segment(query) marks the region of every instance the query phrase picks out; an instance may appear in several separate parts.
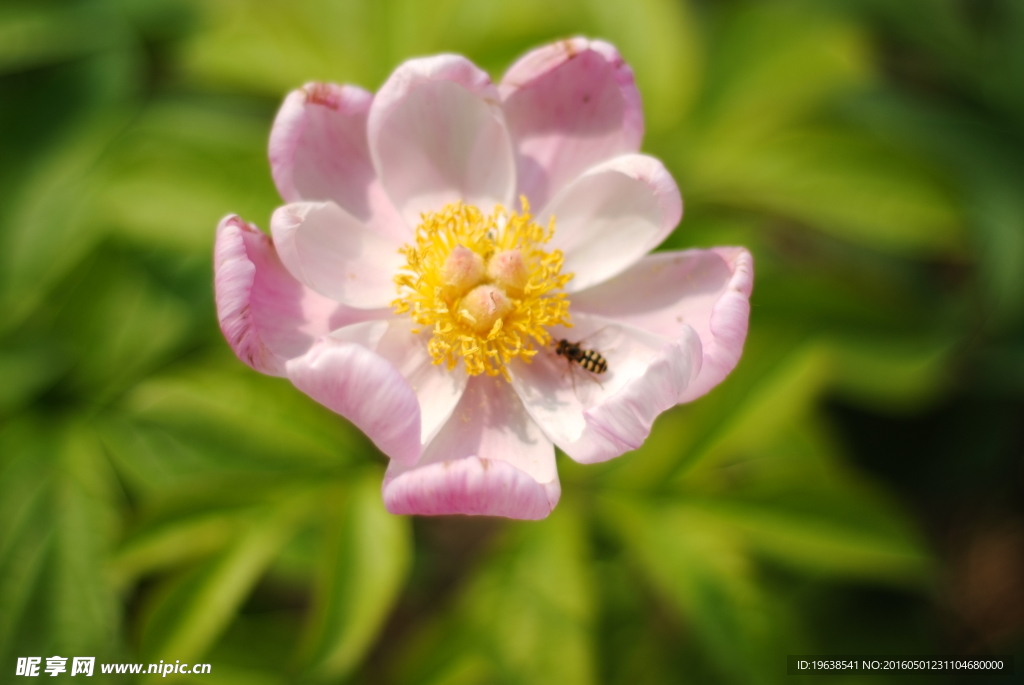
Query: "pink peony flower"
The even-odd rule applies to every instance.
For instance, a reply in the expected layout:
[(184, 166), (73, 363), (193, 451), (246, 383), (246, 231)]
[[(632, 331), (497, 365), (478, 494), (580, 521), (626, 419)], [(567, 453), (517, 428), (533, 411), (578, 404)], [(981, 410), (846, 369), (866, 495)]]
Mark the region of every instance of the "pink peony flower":
[(583, 464), (608, 460), (643, 444), (658, 413), (708, 392), (736, 366), (746, 336), (753, 260), (742, 247), (649, 254), (675, 227), (683, 214), (679, 189), (660, 161), (638, 153), (643, 131), (640, 98), (630, 69), (610, 44), (577, 38), (534, 50), (514, 64), (498, 86), (464, 57), (447, 55), (411, 60), (399, 66), (375, 96), (354, 86), (312, 83), (286, 97), (269, 138), (273, 178), (286, 204), (271, 217), (271, 239), (236, 216), (227, 216), (218, 226), (215, 251), (216, 297), (221, 328), (238, 357), (260, 372), (288, 377), (296, 387), (360, 427), (391, 460), (382, 488), (386, 507), (395, 514), (480, 514), (539, 520), (550, 512), (560, 497), (554, 446)]

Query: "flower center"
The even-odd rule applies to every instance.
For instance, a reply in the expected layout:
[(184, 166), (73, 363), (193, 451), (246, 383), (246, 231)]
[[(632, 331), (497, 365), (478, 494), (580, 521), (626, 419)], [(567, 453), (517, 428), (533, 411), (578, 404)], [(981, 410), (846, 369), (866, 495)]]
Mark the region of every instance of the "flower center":
[(546, 345), (551, 341), (545, 327), (558, 324), (569, 325), (569, 302), (562, 290), (573, 274), (560, 274), (564, 257), (559, 250), (546, 251), (541, 248), (554, 234), (554, 217), (546, 229), (533, 222), (524, 197), (522, 213), (510, 212), (498, 205), (490, 215), (483, 214), (477, 207), (460, 202), (447, 205), (437, 213), (424, 213), (413, 243), (400, 249), (408, 261), (395, 278), (400, 296), (392, 304), (397, 314), (408, 312), (416, 323), (434, 328), (428, 348), (435, 364), (445, 363), (452, 370), (461, 357), (469, 374), (508, 375), (505, 366), (516, 357), (529, 361), (537, 352), (535, 345)]

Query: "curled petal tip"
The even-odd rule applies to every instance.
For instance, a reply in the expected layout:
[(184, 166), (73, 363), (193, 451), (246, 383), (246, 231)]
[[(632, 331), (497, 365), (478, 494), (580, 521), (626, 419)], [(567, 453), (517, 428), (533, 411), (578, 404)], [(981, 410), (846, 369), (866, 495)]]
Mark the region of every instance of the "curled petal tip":
[(413, 464), (420, 457), (421, 413), (415, 393), (398, 371), (385, 359), (361, 345), (329, 337), (321, 337), (304, 356), (289, 361), (286, 367), (289, 378), (297, 388), (333, 411), (346, 417), (368, 436), (380, 450), (399, 463)]
[(527, 474), (504, 461), (471, 456), (466, 458), (437, 462), (396, 475), (388, 474), (382, 487), (386, 508), (393, 514), (444, 515), (452, 514), (497, 516), (518, 519), (536, 520), (546, 518), (558, 502), (560, 490), (557, 480), (546, 484), (539, 483)]
[(250, 247), (255, 251), (272, 250), (268, 238), (236, 215), (228, 215), (219, 223), (216, 233), (214, 267), (215, 277), (214, 284), (216, 305), (220, 327), (229, 345), (241, 360), (256, 370), (272, 375), (283, 375), (283, 360), (271, 351), (260, 334), (256, 315), (253, 310), (251, 300), (252, 291), (257, 275), (257, 268), (249, 254)]
[(518, 188), (539, 210), (564, 186), (588, 168), (618, 155), (638, 152), (643, 135), (644, 127), (641, 102), (632, 71), (613, 46), (605, 42), (576, 37), (543, 46), (525, 55), (508, 69), (499, 87), (510, 130), (518, 151)]

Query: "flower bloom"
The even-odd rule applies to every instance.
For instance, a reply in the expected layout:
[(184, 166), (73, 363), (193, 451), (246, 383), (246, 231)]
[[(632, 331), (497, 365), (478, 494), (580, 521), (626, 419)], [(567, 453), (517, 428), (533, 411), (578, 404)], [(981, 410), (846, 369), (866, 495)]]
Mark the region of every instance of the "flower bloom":
[(385, 505), (396, 514), (481, 514), (533, 519), (546, 517), (560, 497), (554, 446), (583, 464), (605, 461), (642, 445), (659, 413), (708, 392), (736, 366), (746, 334), (753, 274), (751, 254), (739, 247), (649, 254), (682, 218), (682, 196), (660, 161), (638, 153), (644, 129), (640, 102), (631, 70), (608, 43), (577, 38), (534, 50), (515, 63), (496, 87), (485, 73), (461, 56), (441, 55), (408, 61), (398, 68), (375, 95), (355, 87), (315, 83), (289, 94), (277, 116), (269, 139), (273, 179), (286, 203), (271, 217), (271, 239), (235, 215), (219, 223), (215, 251), (215, 290), (221, 328), (238, 357), (260, 372), (287, 377), (304, 393), (355, 423), (391, 460), (383, 486)]

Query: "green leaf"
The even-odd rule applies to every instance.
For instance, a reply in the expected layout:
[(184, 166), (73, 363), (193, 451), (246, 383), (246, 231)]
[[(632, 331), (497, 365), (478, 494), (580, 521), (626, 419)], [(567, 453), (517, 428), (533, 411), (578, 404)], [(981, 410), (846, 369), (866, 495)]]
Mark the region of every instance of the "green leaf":
[(695, 14), (690, 2), (667, 0), (639, 0), (627, 4), (602, 0), (589, 0), (585, 5), (595, 17), (598, 35), (612, 42), (620, 51), (633, 70), (644, 102), (645, 123), (648, 132), (659, 133), (684, 120), (700, 85), (704, 56)]
[[(130, 531), (109, 563), (109, 572), (119, 587), (125, 587), (145, 576), (164, 571), (173, 571), (225, 552), (266, 509), (277, 505), (283, 497), (293, 497), (298, 490), (317, 497), (323, 486), (323, 479), (300, 473), (283, 479), (280, 473), (262, 473), (252, 469), (248, 472), (211, 473), (199, 480), (166, 483), (160, 490), (146, 493)], [(275, 573), (284, 566), (280, 560), (285, 556), (294, 568), (312, 566), (304, 560), (321, 543), (315, 530), (307, 529), (290, 543), (275, 560)], [(339, 478), (347, 480), (349, 476), (343, 474)]]
[(96, 199), (96, 214), (117, 234), (143, 245), (210, 256), (217, 222), (228, 213), (237, 213), (248, 220), (267, 226), (271, 212), (281, 202), (268, 173), (266, 151), (270, 112), (262, 107), (239, 105), (229, 108), (215, 102), (170, 101), (153, 103), (113, 146), (104, 168), (105, 179)]
[(323, 558), (316, 588), (314, 606), (304, 642), (309, 671), (318, 679), (332, 680), (349, 674), (360, 661), (380, 631), (400, 592), (411, 561), (411, 534), (408, 518), (391, 515), (384, 509), (380, 493), (381, 472), (373, 469), (344, 488), (339, 486), (328, 495), (324, 515), (328, 535), (321, 553)]
[(985, 6), (976, 6), (949, 0), (909, 0), (895, 4), (884, 0), (856, 0), (852, 4), (873, 20), (884, 25), (884, 30), (921, 64), (927, 63), (931, 72), (927, 79), (944, 84), (946, 101), (976, 100), (996, 116), (989, 116), (989, 124), (1004, 118), (1015, 118), (1018, 126), (1024, 118), (1024, 91), (1019, 87), (1024, 73), (1024, 51), (1021, 47), (1019, 37), (1024, 29), (1024, 13), (1018, 3), (1005, 0)]
[(616, 533), (645, 578), (687, 621), (719, 671), (735, 682), (765, 682), (769, 680), (770, 666), (784, 650), (788, 638), (774, 619), (770, 604), (764, 596), (741, 540), (734, 532), (699, 509), (676, 503), (654, 504), (623, 496), (603, 495), (600, 501), (600, 511), (607, 526)]
[(0, 10), (0, 74), (35, 68), (123, 44), (128, 36), (127, 28), (122, 18), (105, 3), (97, 2), (62, 5), (38, 2), (15, 2), (7, 2)]
[(830, 377), (830, 359), (826, 348), (816, 341), (797, 348), (749, 393), (735, 410), (707, 448), (722, 452), (738, 451), (753, 449), (770, 441), (791, 423), (804, 417), (811, 409)]
[(778, 136), (755, 146), (733, 149), (708, 143), (708, 153), (694, 160), (692, 191), (697, 201), (741, 206), (786, 216), (851, 242), (881, 250), (914, 256), (962, 251), (964, 244), (960, 212), (947, 191), (934, 181), (923, 167), (862, 135), (833, 131), (807, 129)]
[(187, 482), (201, 483), (214, 474), (236, 473), (319, 474), (341, 469), (360, 456), (372, 453), (372, 446), (346, 420), (315, 403), (284, 380), (258, 374), (226, 352), (220, 358), (203, 360), (194, 366), (153, 377), (135, 388), (103, 424), (103, 434), (128, 484), (142, 491), (155, 491)]
[(109, 571), (116, 586), (125, 588), (149, 573), (171, 568), (199, 559), (210, 556), (226, 547), (235, 538), (244, 524), (244, 512), (214, 513), (205, 512), (164, 523), (160, 525), (147, 527), (124, 543), (109, 563)]
[(91, 204), (101, 185), (100, 180), (92, 173), (103, 153), (123, 126), (123, 119), (115, 115), (80, 127), (73, 137), (34, 169), (6, 219), (7, 225), (0, 238), (0, 303), (5, 313), (0, 332), (14, 327), (41, 302), (50, 288), (70, 271), (93, 248), (103, 235), (103, 228), (91, 220)]
[(8, 425), (0, 435), (0, 454), (4, 455), (0, 477), (0, 528), (5, 532), (0, 547), (0, 640), (3, 659), (28, 653), (70, 653), (114, 657), (117, 649), (120, 615), (113, 589), (103, 572), (103, 560), (118, 530), (121, 503), (115, 480), (96, 438), (85, 426), (72, 421), (60, 426), (46, 426), (25, 420)]
[(313, 509), (317, 500), (311, 493), (302, 492), (289, 496), (285, 496), (259, 510), (254, 511), (235, 540), (218, 555), (166, 589), (152, 611), (143, 636), (143, 652), (149, 660), (163, 659), (193, 661), (203, 656), (230, 623), (257, 582), (278, 553)]
[(133, 255), (113, 255), (101, 250), (85, 267), (65, 296), (54, 323), (55, 334), (75, 353), (76, 362), (66, 381), (69, 389), (95, 404), (103, 404), (135, 383), (162, 363), (169, 361), (183, 346), (192, 323), (187, 304), (157, 285), (133, 261)]
[(689, 124), (676, 133), (669, 160), (678, 171), (689, 203), (741, 207), (794, 219), (813, 228), (874, 249), (912, 255), (959, 252), (964, 246), (959, 209), (928, 168), (890, 146), (827, 122), (835, 103), (862, 90), (871, 77), (866, 42), (855, 25), (805, 3), (777, 3), (744, 7), (726, 20), (722, 34), (711, 50), (704, 90)]
[[(748, 4), (729, 16), (719, 39), (711, 49), (704, 90), (687, 137), (704, 151), (718, 155), (745, 148), (795, 124), (803, 123), (839, 95), (865, 83), (869, 77), (869, 56), (865, 39), (854, 25), (806, 3), (783, 2), (770, 5)], [(699, 172), (706, 172), (708, 164), (699, 164)]]
[[(525, 50), (578, 33), (603, 33), (594, 23), (589, 3), (573, 0), (554, 4), (539, 0), (500, 0), (483, 4), (469, 0), (445, 0), (428, 4), (413, 0), (355, 1), (343, 3), (315, 0), (299, 4), (277, 0), (255, 4), (231, 0), (220, 0), (199, 5), (204, 15), (204, 29), (187, 42), (184, 59), (189, 77), (197, 82), (278, 97), (310, 80), (354, 83), (373, 90), (405, 59), (441, 52), (464, 53), (497, 77)], [(685, 16), (668, 2), (647, 2), (641, 17), (621, 16), (630, 25), (613, 27), (630, 40), (635, 54), (648, 65), (660, 54), (672, 59), (689, 55), (687, 46), (670, 43), (687, 27), (662, 24), (660, 20), (675, 20)], [(672, 102), (668, 77), (687, 73), (687, 65), (658, 64), (652, 74), (657, 98)], [(649, 29), (658, 35), (657, 52), (651, 55), (642, 40), (642, 32)]]
[(186, 45), (183, 59), (187, 72), (197, 81), (269, 95), (276, 98), (310, 80), (344, 82), (373, 86), (390, 70), (383, 3), (360, 1), (340, 3), (318, 0), (301, 3), (273, 0), (256, 4), (234, 0), (219, 0), (197, 4), (204, 15), (201, 31), (193, 35)]
[(473, 580), (462, 601), (461, 608), (468, 630), (479, 635), (499, 672), (505, 673), (512, 682), (533, 683), (545, 681), (580, 685), (596, 681), (593, 638), (594, 604), (592, 580), (587, 567), (588, 552), (585, 524), (571, 501), (563, 501), (546, 521), (521, 528), (513, 547), (504, 554), (496, 556)]
[(790, 423), (770, 440), (705, 462), (681, 481), (680, 501), (728, 529), (752, 550), (810, 574), (849, 578), (914, 587), (929, 579), (932, 569), (930, 556), (908, 516), (879, 487), (848, 471), (839, 447), (820, 420), (812, 417)]
[(915, 586), (928, 577), (931, 567), (930, 560), (919, 541), (906, 533), (900, 534), (872, 526), (871, 516), (841, 515), (839, 503), (825, 496), (835, 496), (834, 491), (804, 498), (792, 494), (783, 502), (745, 502), (722, 498), (709, 499), (696, 505), (712, 517), (742, 533), (750, 546), (769, 557), (785, 562), (802, 571), (831, 576), (884, 582), (899, 585)]
[[(949, 343), (940, 339), (936, 341), (890, 337), (873, 339), (825, 338), (802, 340), (800, 333), (769, 327), (752, 330), (741, 365), (709, 396), (691, 404), (675, 408), (658, 420), (644, 445), (594, 477), (619, 487), (647, 489), (669, 487), (687, 477), (690, 470), (723, 455), (756, 453), (814, 412), (822, 393), (831, 390), (849, 399), (894, 411), (908, 411), (936, 398), (946, 379), (945, 361), (950, 350)], [(585, 477), (581, 469), (567, 464), (567, 477)]]
[(898, 92), (885, 92), (851, 102), (850, 113), (857, 121), (866, 125), (877, 135), (907, 148), (919, 150), (936, 161), (962, 194), (963, 210), (971, 232), (972, 245), (979, 261), (979, 279), (987, 300), (986, 325), (998, 330), (1010, 328), (1024, 317), (1024, 279), (1016, 258), (1024, 248), (1024, 233), (1018, 229), (1024, 220), (1024, 167), (1021, 163), (1023, 149), (1019, 143), (1013, 143), (1016, 129), (1002, 121), (980, 117), (974, 110), (964, 107), (940, 106), (918, 101)]
[(45, 639), (35, 625), (30, 627), (31, 634), (25, 635), (24, 622), (32, 617), (29, 607), (35, 595), (40, 594), (38, 588), (53, 536), (53, 524), (47, 501), (52, 483), (48, 459), (52, 446), (39, 426), (22, 421), (7, 423), (0, 435), (0, 528), (5, 533), (0, 540), (0, 646), (4, 660), (13, 655), (17, 635), (34, 647)]
[[(288, 676), (276, 674), (265, 669), (240, 667), (232, 664), (226, 663), (219, 659), (212, 659), (206, 663), (217, 664), (211, 672), (201, 676), (204, 682), (210, 685), (291, 685), (291, 681)], [(178, 676), (178, 681), (168, 680), (154, 680), (151, 682), (186, 682), (187, 676)]]
[[(935, 281), (927, 265), (871, 250), (853, 249), (821, 235), (801, 231), (799, 235), (775, 233), (775, 246), (753, 244), (756, 263), (757, 293), (754, 297), (755, 327), (769, 325), (774, 329), (803, 331), (809, 334), (825, 334), (832, 340), (892, 339), (896, 345), (903, 341), (944, 336), (951, 304), (943, 298), (941, 285)], [(807, 255), (796, 259), (787, 254), (786, 243), (798, 239)], [(766, 222), (758, 227), (764, 232), (771, 232), (770, 223)]]
[(563, 500), (548, 520), (517, 524), (506, 530), (500, 548), (481, 564), (466, 580), (454, 603), (433, 615), (402, 648), (393, 668), (395, 682), (421, 682), (433, 685), (458, 685), (474, 683), (548, 683), (586, 684), (597, 681), (594, 629), (596, 611), (593, 582), (590, 572), (587, 525), (574, 502)]
[(0, 376), (4, 381), (0, 386), (0, 416), (11, 413), (27, 404), (39, 394), (52, 385), (67, 369), (69, 365), (68, 354), (57, 345), (39, 344), (0, 348)]
[(951, 382), (949, 367), (954, 345), (954, 340), (939, 338), (898, 338), (894, 336), (886, 338), (839, 338), (830, 343), (833, 373), (833, 387), (845, 400), (856, 402), (877, 412), (883, 410), (905, 412), (917, 410), (942, 398)]
[(59, 635), (75, 636), (78, 643), (95, 642), (115, 644), (120, 617), (110, 583), (102, 572), (102, 562), (120, 528), (119, 493), (115, 477), (93, 431), (75, 425), (68, 436), (61, 457), (62, 475), (56, 495), (61, 505), (58, 514), (53, 564), (55, 597), (59, 599), (55, 613), (55, 632)]
[(765, 326), (751, 330), (740, 365), (724, 382), (709, 395), (693, 403), (672, 409), (657, 420), (650, 436), (640, 448), (603, 467), (577, 467), (567, 460), (562, 471), (566, 478), (595, 478), (614, 487), (646, 491), (662, 488), (717, 450), (726, 450), (746, 444), (759, 444), (762, 439), (783, 428), (786, 422), (807, 412), (828, 379), (828, 357), (800, 331), (782, 327)]

